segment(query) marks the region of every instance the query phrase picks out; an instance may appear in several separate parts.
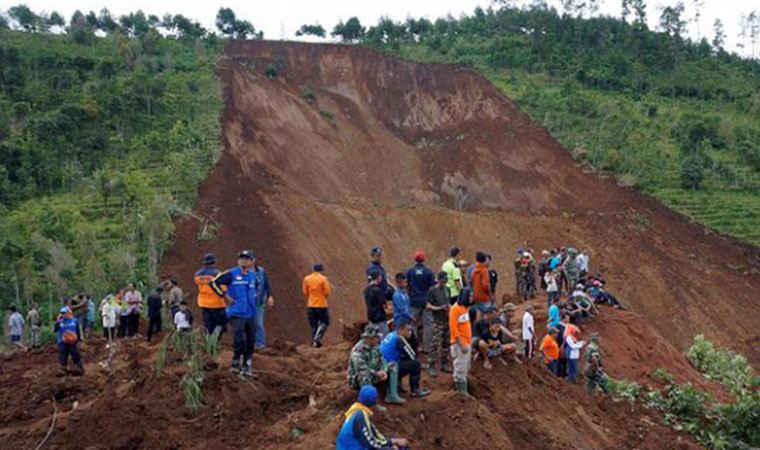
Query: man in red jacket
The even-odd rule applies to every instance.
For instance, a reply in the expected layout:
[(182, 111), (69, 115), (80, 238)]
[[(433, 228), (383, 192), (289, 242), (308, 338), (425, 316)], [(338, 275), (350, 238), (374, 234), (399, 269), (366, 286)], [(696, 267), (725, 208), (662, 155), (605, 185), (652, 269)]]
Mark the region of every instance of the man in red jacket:
[(473, 306), (480, 310), (482, 314), (489, 314), (493, 309), (493, 301), (491, 289), (490, 277), (487, 260), (487, 255), (482, 252), (477, 252), (475, 256), (476, 260), (475, 267), (472, 274), (472, 286)]

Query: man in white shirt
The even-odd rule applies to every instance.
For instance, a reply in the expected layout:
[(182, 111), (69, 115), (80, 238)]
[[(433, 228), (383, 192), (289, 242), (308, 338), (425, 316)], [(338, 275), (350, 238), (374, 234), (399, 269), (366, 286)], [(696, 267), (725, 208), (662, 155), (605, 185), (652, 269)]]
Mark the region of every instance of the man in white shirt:
[(567, 378), (569, 382), (574, 383), (577, 376), (577, 370), (580, 353), (580, 349), (584, 346), (585, 342), (576, 340), (580, 331), (576, 328), (565, 338), (566, 346), (569, 350), (568, 361), (568, 373)]
[(533, 313), (533, 306), (531, 305), (527, 307), (522, 319), (522, 333), (525, 346), (525, 357), (528, 361), (533, 357), (535, 346), (534, 320)]
[(102, 300), (100, 307), (100, 312), (102, 317), (102, 321), (104, 337), (109, 340), (109, 343), (116, 338), (116, 325), (117, 323), (116, 318), (121, 312), (121, 307), (110, 293), (107, 297)]
[(589, 263), (589, 257), (587, 251), (583, 250), (576, 258), (576, 265), (578, 266), (579, 272), (581, 277), (585, 277), (588, 273)]
[(193, 317), (192, 313), (188, 309), (186, 300), (185, 302), (183, 299), (179, 305), (179, 309), (176, 313), (173, 318), (175, 326), (178, 331), (190, 331), (193, 321)]

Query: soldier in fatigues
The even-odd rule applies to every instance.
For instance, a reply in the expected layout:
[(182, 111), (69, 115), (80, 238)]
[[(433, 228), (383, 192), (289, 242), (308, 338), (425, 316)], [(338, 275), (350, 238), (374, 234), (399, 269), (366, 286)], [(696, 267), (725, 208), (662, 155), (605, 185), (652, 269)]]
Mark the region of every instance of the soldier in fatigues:
[(567, 251), (567, 257), (563, 265), (563, 270), (565, 277), (567, 281), (567, 288), (568, 292), (575, 287), (578, 283), (580, 279), (580, 272), (576, 261), (577, 253), (576, 249), (570, 247)]
[(608, 377), (604, 372), (602, 368), (602, 358), (601, 351), (599, 347), (599, 333), (593, 333), (590, 338), (591, 342), (587, 347), (585, 352), (586, 366), (585, 375), (587, 379), (587, 388), (589, 395), (593, 395), (598, 385), (607, 395), (609, 393), (608, 382)]
[(524, 252), (520, 263), (519, 294), (525, 300), (535, 297), (535, 264), (532, 255), (526, 251)]
[(449, 341), (449, 321), (448, 312), (450, 308), (450, 291), (447, 286), (448, 276), (446, 272), (439, 272), (436, 278), (437, 284), (430, 289), (427, 294), (427, 308), (430, 312), (432, 316), (430, 336), (431, 336), (430, 349), (428, 356), (429, 373), (431, 377), (437, 377), (437, 372), (436, 365), (440, 362), (441, 370), (450, 374), (451, 369), (448, 365)]
[(364, 385), (376, 385), (387, 379), (386, 364), (378, 347), (380, 330), (377, 326), (370, 324), (366, 326), (361, 338), (353, 348), (351, 352), (348, 368), (348, 379), (349, 387), (358, 391)]

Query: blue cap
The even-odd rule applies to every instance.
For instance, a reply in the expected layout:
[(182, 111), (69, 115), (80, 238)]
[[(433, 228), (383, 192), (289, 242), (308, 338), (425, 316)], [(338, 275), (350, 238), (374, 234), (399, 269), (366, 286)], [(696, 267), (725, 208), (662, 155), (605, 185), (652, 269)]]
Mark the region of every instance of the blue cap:
[(358, 399), (359, 403), (369, 407), (376, 405), (377, 401), (378, 393), (377, 389), (371, 385), (365, 385), (360, 388)]

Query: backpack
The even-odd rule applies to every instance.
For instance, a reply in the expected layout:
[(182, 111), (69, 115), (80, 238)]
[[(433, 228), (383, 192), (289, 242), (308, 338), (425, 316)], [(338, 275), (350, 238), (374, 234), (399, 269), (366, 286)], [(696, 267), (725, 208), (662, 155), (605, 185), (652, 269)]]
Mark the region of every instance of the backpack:
[(61, 339), (64, 344), (69, 345), (75, 345), (78, 341), (78, 337), (76, 332), (71, 330), (64, 330), (61, 336)]

